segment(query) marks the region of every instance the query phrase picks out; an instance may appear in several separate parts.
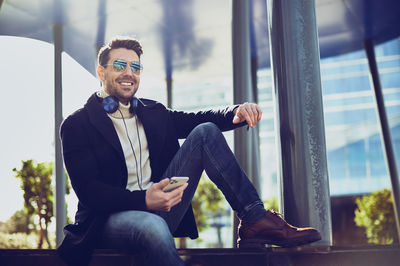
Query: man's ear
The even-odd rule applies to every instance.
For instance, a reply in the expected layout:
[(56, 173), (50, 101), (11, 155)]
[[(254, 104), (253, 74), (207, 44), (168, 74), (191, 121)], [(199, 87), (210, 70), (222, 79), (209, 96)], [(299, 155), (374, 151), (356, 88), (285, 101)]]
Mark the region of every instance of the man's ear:
[(100, 80), (104, 83), (105, 78), (104, 77), (104, 67), (103, 67), (99, 65), (97, 68), (97, 74)]

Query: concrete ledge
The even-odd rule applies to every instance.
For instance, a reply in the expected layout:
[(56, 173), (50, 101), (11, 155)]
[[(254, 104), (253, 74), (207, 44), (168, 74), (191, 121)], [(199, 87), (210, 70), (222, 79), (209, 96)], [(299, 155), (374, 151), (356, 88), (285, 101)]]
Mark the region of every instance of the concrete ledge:
[[(400, 259), (400, 245), (372, 245), (370, 246), (324, 247), (317, 247), (309, 246), (294, 248), (268, 248), (262, 251), (235, 249), (178, 249), (179, 253), (185, 261), (187, 265), (195, 266), (221, 266), (225, 265), (234, 266), (322, 266), (359, 266), (388, 266), (399, 265)], [(0, 266), (21, 266), (28, 265), (30, 266), (65, 265), (58, 257), (55, 250), (40, 250), (26, 249), (12, 250), (0, 249)], [(134, 266), (143, 265), (140, 255), (132, 255), (126, 254), (112, 250), (95, 250), (90, 266)]]

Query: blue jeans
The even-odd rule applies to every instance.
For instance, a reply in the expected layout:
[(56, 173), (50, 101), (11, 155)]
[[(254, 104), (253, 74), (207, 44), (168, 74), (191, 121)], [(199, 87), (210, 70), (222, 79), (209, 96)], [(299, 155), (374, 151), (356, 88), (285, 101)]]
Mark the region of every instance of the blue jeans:
[(176, 249), (173, 237), (169, 229), (167, 224), (163, 218), (153, 213), (142, 211), (124, 211), (110, 215), (104, 227), (101, 247), (121, 250), (133, 254), (142, 254), (144, 261), (149, 265), (153, 266), (171, 265), (169, 266), (180, 265), (184, 265)]
[(175, 231), (190, 205), (203, 170), (205, 170), (207, 174), (222, 192), (232, 208), (237, 214), (240, 219), (250, 222), (254, 222), (262, 218), (265, 212), (264, 206), (252, 184), (237, 162), (224, 137), (218, 127), (212, 123), (205, 123), (196, 127), (189, 135), (169, 165), (162, 178), (177, 176), (189, 176), (189, 184), (183, 195), (182, 201), (168, 212), (156, 212), (126, 211), (111, 215), (106, 224), (104, 232), (104, 243), (111, 248), (119, 248), (136, 253), (141, 252), (151, 265), (183, 265), (176, 250), (171, 232)]

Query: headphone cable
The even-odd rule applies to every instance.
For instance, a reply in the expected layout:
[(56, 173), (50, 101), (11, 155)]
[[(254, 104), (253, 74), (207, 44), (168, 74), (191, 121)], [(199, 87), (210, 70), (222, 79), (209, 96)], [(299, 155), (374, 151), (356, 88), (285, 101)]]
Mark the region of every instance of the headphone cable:
[[(129, 136), (127, 126), (123, 115), (121, 111), (121, 110), (118, 109), (118, 110), (120, 113), (123, 121), (127, 136), (128, 139), (135, 159), (136, 168), (137, 172), (137, 179), (138, 185), (140, 190), (144, 190), (142, 188), (142, 177), (141, 164), (140, 167), (140, 183), (139, 180), (139, 171), (138, 164), (135, 152), (134, 151), (133, 145), (131, 140)], [(140, 165), (141, 163), (141, 149), (140, 138), (138, 134), (139, 145), (140, 151)], [(135, 115), (136, 124), (137, 126), (137, 120)], [(138, 133), (138, 129), (137, 127), (137, 131)]]
[(138, 126), (138, 120), (137, 122), (138, 118), (136, 114), (133, 116), (135, 117), (136, 127), (138, 139), (139, 146), (140, 152), (139, 160), (140, 166), (140, 180), (141, 186), (143, 182), (142, 167), (142, 155), (141, 151), (142, 151), (140, 138)]

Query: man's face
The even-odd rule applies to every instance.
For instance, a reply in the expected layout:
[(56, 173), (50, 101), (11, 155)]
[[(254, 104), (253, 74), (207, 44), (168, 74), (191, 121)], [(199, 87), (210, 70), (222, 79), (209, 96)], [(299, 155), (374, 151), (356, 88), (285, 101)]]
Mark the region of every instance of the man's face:
[[(109, 59), (106, 66), (98, 66), (97, 71), (98, 75), (102, 82), (106, 92), (110, 95), (117, 97), (120, 102), (127, 104), (130, 100), (135, 94), (138, 89), (140, 81), (140, 75), (132, 72), (130, 65), (133, 62), (140, 62), (138, 55), (133, 50), (129, 50), (125, 48), (118, 48), (110, 51), (109, 55)], [(127, 64), (124, 70), (120, 72), (114, 70), (112, 65), (114, 61), (119, 59), (120, 60), (125, 60)]]

